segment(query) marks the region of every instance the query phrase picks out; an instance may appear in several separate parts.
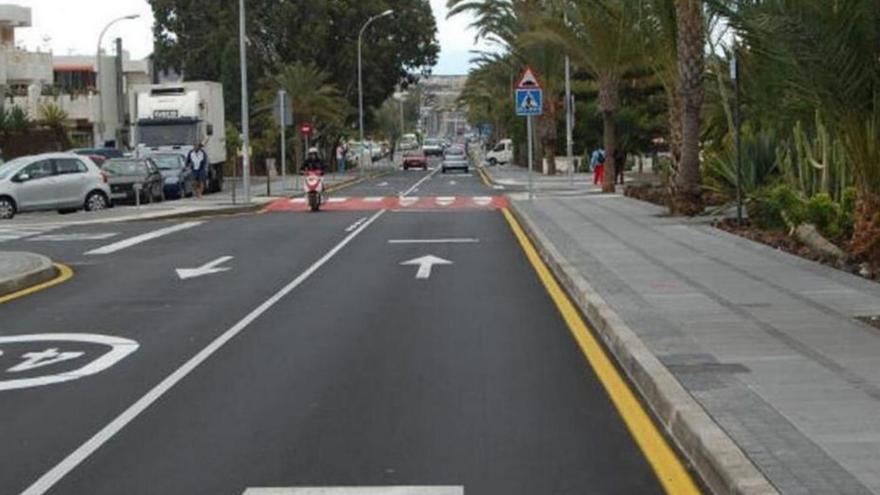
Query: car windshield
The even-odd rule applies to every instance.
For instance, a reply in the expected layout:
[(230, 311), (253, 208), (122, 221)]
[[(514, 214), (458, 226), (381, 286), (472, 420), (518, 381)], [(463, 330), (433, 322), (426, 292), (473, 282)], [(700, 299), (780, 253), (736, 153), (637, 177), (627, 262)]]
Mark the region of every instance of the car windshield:
[(5, 163), (0, 165), (0, 180), (3, 180), (7, 178), (20, 166), (28, 162), (28, 158), (18, 158)]
[(464, 157), (465, 153), (463, 149), (459, 148), (451, 148), (446, 151), (445, 156), (450, 157), (460, 158)]
[(183, 168), (183, 163), (181, 157), (178, 155), (152, 155), (151, 157), (157, 165), (160, 170), (177, 170)]
[(146, 173), (146, 164), (143, 162), (131, 160), (125, 161), (111, 161), (106, 163), (102, 169), (112, 175), (141, 175)]
[(442, 141), (435, 139), (429, 139), (425, 141), (425, 145), (428, 146), (440, 146), (442, 142)]

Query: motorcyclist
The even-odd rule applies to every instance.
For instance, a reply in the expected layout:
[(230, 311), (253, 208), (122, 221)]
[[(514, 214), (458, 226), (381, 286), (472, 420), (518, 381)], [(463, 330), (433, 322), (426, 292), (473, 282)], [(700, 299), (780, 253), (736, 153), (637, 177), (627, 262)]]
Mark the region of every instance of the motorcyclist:
[(313, 147), (308, 149), (307, 157), (303, 164), (303, 171), (318, 171), (322, 173), (326, 172), (326, 166), (320, 156), (317, 148)]

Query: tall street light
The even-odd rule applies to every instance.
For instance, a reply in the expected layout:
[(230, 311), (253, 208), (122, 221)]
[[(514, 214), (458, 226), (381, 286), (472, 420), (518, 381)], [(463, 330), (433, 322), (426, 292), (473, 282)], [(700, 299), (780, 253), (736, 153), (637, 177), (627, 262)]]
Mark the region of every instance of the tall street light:
[[(566, 51), (565, 60), (565, 89), (566, 129), (567, 151), (567, 158), (569, 165), (569, 173), (570, 183), (573, 183), (575, 170), (573, 154), (573, 105), (571, 91), (571, 68), (570, 57)], [(564, 13), (564, 23), (568, 25), (567, 13)]]
[(100, 82), (101, 74), (101, 47), (104, 36), (111, 26), (119, 22), (126, 20), (133, 20), (139, 18), (140, 14), (133, 14), (114, 19), (105, 26), (99, 35), (96, 53), (96, 61), (95, 70), (96, 78), (95, 82), (98, 95), (98, 117), (96, 120), (95, 147), (103, 147), (104, 139), (104, 122), (103, 99), (103, 93)]
[(240, 13), (239, 24), (240, 50), (241, 88), (241, 108), (242, 130), (242, 162), (243, 172), (242, 176), (244, 192), (244, 200), (245, 204), (249, 204), (251, 199), (250, 180), (249, 131), (249, 115), (247, 73), (246, 32), (245, 22), (246, 14), (244, 0), (239, 0)]
[[(382, 13), (369, 18), (364, 24), (360, 30), (358, 38), (358, 81), (359, 103), (359, 126), (360, 148), (360, 154), (358, 170), (360, 175), (363, 168), (362, 164), (364, 153), (364, 120), (363, 97), (362, 66), (362, 47), (363, 35), (368, 26), (374, 21), (380, 18), (389, 16), (394, 13), (394, 9), (388, 9)], [(370, 160), (372, 160), (372, 149), (369, 150)]]

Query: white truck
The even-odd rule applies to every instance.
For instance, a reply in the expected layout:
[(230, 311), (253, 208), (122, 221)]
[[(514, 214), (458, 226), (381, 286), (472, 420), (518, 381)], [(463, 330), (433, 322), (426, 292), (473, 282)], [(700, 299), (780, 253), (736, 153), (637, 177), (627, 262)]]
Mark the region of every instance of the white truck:
[(501, 164), (511, 163), (513, 160), (513, 141), (510, 139), (501, 139), (492, 150), (487, 153), (485, 159), (490, 166)]
[(226, 158), (225, 122), (223, 88), (222, 84), (215, 82), (188, 82), (133, 86), (128, 97), (132, 118), (131, 135), (131, 146), (137, 156), (144, 156), (155, 153), (179, 153), (185, 156), (198, 143), (203, 144), (210, 163), (208, 171), (208, 192), (219, 192), (223, 185), (223, 168)]

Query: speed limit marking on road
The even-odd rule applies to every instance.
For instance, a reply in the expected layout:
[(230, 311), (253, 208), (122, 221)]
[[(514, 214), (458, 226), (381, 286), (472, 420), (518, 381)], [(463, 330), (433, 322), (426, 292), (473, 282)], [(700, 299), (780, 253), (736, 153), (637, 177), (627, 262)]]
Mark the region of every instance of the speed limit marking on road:
[(119, 337), (93, 334), (53, 333), (11, 336), (0, 336), (0, 391), (35, 387), (60, 383), (75, 380), (99, 373), (111, 367), (138, 349), (139, 344), (132, 340)]

